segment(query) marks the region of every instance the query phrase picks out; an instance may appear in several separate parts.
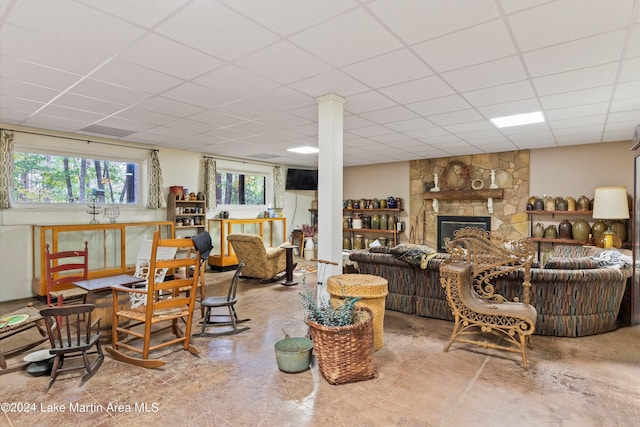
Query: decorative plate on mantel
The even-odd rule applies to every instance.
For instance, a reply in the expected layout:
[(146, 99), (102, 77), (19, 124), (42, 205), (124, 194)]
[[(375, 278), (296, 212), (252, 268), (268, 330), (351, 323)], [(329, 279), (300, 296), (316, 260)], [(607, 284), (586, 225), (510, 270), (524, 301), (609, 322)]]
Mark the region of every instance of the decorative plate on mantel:
[(442, 179), (444, 188), (451, 190), (469, 189), (470, 173), (469, 167), (460, 161), (453, 161), (448, 164), (443, 173)]

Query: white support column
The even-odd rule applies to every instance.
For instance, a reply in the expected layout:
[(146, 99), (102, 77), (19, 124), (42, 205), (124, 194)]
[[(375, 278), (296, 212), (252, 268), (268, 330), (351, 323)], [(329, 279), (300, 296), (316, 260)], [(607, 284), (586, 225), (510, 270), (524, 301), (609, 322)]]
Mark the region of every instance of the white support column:
[[(342, 220), (343, 174), (343, 132), (344, 98), (332, 93), (317, 98), (318, 106), (318, 145), (319, 151), (318, 164), (319, 168), (318, 199), (318, 255), (319, 259), (337, 262), (337, 266), (328, 265), (324, 267), (325, 277), (317, 277), (324, 282), (322, 288), (325, 299), (328, 295), (326, 291), (326, 282), (328, 277), (333, 275), (342, 274), (342, 235), (343, 231)], [(319, 274), (323, 269), (319, 269)]]

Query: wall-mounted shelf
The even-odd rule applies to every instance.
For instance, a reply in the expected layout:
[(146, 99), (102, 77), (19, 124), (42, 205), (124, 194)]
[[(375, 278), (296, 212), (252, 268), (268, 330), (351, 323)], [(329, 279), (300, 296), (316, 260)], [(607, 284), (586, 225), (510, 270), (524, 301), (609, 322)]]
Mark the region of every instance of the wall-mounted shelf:
[(503, 199), (503, 195), (504, 189), (498, 189), (466, 190), (443, 190), (436, 192), (424, 192), (422, 197), (426, 200), (431, 200), (436, 199), (440, 201), (450, 201), (473, 200), (485, 200), (489, 198), (496, 199)]

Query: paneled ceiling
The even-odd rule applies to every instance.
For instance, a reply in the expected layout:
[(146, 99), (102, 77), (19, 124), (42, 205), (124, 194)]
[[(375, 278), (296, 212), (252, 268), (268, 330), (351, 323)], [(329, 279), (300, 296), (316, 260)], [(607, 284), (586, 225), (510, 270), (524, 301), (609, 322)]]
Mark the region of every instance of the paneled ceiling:
[[(287, 147), (317, 146), (317, 97), (334, 92), (346, 98), (344, 125), (344, 166), (373, 164), (414, 159), (629, 140), (640, 119), (640, 0), (373, 0), (0, 0), (0, 123), (93, 136), (302, 167), (317, 167), (317, 154), (307, 155), (286, 152)], [(498, 129), (487, 119), (542, 110), (545, 123)]]

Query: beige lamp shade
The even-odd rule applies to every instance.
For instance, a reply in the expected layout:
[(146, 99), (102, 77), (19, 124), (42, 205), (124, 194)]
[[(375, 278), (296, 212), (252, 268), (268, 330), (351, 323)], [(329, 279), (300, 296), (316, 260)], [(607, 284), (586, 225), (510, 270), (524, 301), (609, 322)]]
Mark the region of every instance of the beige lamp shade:
[(592, 217), (598, 219), (629, 219), (629, 209), (628, 205), (627, 192), (625, 187), (599, 187), (595, 189)]

